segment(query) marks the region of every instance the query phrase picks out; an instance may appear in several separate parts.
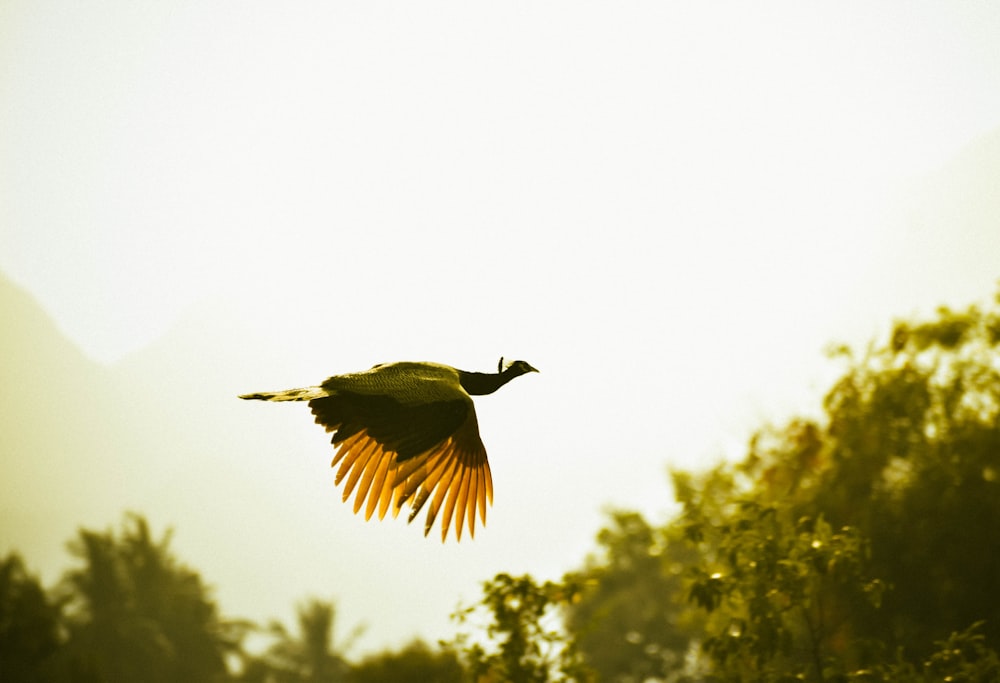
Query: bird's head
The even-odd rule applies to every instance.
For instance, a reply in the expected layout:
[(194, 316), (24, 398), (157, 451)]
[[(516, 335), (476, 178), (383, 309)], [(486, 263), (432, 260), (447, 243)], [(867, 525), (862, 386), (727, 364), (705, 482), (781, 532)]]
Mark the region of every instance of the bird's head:
[(539, 372), (538, 370), (526, 362), (521, 360), (509, 361), (506, 364), (502, 356), (498, 363), (498, 372), (517, 376), (525, 374), (529, 372)]

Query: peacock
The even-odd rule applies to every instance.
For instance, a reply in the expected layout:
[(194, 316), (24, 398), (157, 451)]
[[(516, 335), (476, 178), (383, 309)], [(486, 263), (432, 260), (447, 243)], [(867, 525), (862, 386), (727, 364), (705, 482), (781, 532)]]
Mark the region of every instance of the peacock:
[(429, 501), (423, 535), (428, 534), (441, 511), (441, 537), (444, 542), (454, 517), (457, 541), (461, 540), (464, 520), (474, 538), (476, 509), (485, 525), (487, 500), (492, 505), (493, 494), (492, 479), (471, 396), (491, 394), (514, 378), (537, 370), (525, 361), (504, 362), (501, 356), (496, 373), (469, 372), (433, 362), (398, 362), (375, 365), (367, 371), (331, 376), (317, 386), (282, 391), (244, 394), (241, 399), (272, 401), (307, 401), (317, 423), (330, 432), (336, 451), (330, 467), (338, 467), (334, 484), (339, 485), (346, 478), (342, 496), (345, 503), (355, 490), (354, 514), (364, 508), (367, 521), (377, 509), (380, 520), (390, 508), (395, 518), (405, 503), (410, 502), (409, 523), (414, 519)]

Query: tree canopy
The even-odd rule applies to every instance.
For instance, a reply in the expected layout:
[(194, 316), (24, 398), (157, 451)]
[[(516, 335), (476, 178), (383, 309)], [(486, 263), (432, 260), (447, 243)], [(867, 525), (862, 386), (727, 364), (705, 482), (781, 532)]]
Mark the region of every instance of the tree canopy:
[(169, 549), (170, 531), (155, 541), (145, 518), (127, 514), (120, 536), (111, 531), (99, 532), (82, 529), (69, 548), (83, 565), (66, 572), (62, 588), (66, 596), (66, 625), (69, 636), (64, 650), (74, 671), (83, 672), (97, 680), (211, 681), (226, 673), (225, 656), (239, 642), (238, 626), (222, 621), (199, 575), (176, 561)]
[[(992, 681), (1000, 637), (1000, 419), (1000, 312), (972, 307), (962, 312), (941, 308), (932, 320), (896, 322), (888, 339), (857, 354), (842, 348), (836, 353), (847, 369), (825, 396), (823, 420), (794, 418), (782, 427), (766, 427), (751, 437), (745, 459), (701, 473), (672, 472), (673, 486), (684, 513), (655, 532), (669, 544), (682, 537), (693, 556), (683, 561), (686, 590), (675, 588), (662, 605), (678, 605), (681, 596), (706, 616), (697, 649), (704, 661), (687, 672), (709, 672), (723, 680), (843, 680), (844, 676), (888, 680), (938, 680), (933, 673), (953, 665)], [(585, 644), (608, 639), (581, 634), (579, 642), (586, 661), (599, 660), (600, 651)], [(597, 577), (601, 591), (618, 582), (611, 563)], [(635, 680), (624, 667), (606, 680)], [(961, 653), (962, 665), (945, 655), (949, 647)], [(642, 584), (631, 580), (629, 591)]]

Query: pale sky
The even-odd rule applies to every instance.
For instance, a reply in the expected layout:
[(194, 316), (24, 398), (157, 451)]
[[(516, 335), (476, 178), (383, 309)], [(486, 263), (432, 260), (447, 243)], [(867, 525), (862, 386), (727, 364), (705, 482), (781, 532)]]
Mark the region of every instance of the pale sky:
[[(209, 521), (195, 507), (162, 501), (153, 526), (177, 525), (177, 549), (214, 584), (227, 615), (288, 618), (293, 601), (314, 593), (339, 600), (345, 625), (367, 621), (366, 648), (394, 644), (417, 631), (432, 639), (450, 633), (447, 615), (497, 571), (530, 571), (549, 577), (579, 565), (609, 504), (662, 515), (670, 510), (666, 465), (697, 467), (739, 453), (752, 428), (799, 410), (813, 410), (832, 373), (822, 349), (836, 340), (862, 344), (896, 317), (990, 297), (1000, 272), (1000, 227), (956, 246), (921, 197), (956, 157), (1000, 127), (1000, 4), (992, 2), (503, 2), (56, 2), (9, 0), (0, 6), (0, 271), (36, 296), (64, 333), (90, 357), (114, 369), (209, 314), (213, 347), (232, 349), (233, 386), (197, 400), (200, 431), (216, 419), (247, 428), (187, 438), (233, 445), (246, 487), (267, 487), (266, 499), (222, 501)], [(475, 542), (444, 546), (401, 524), (364, 525), (341, 506), (324, 461), (333, 453), (303, 407), (243, 404), (236, 392), (286, 388), (390, 360), (434, 360), (473, 370), (491, 370), (500, 355), (527, 360), (541, 370), (479, 403), (480, 425), (493, 465), (497, 502)], [(268, 597), (239, 565), (250, 544), (314, 561), (308, 568), (275, 560)], [(231, 549), (210, 548), (207, 527), (238, 528), (243, 507), (282, 509), (269, 528), (238, 533)], [(121, 509), (132, 497), (105, 492), (107, 510)], [(63, 541), (83, 519), (68, 519)], [(295, 469), (274, 470), (277, 457)]]

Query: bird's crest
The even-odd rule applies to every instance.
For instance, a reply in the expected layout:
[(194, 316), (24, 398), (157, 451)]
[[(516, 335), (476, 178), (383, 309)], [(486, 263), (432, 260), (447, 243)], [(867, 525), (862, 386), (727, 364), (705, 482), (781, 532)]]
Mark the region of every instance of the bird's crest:
[(537, 369), (524, 361), (516, 360), (505, 361), (503, 357), (501, 357), (498, 363), (498, 373), (504, 373), (517, 366), (519, 370), (518, 374), (523, 374), (526, 372), (538, 372)]

